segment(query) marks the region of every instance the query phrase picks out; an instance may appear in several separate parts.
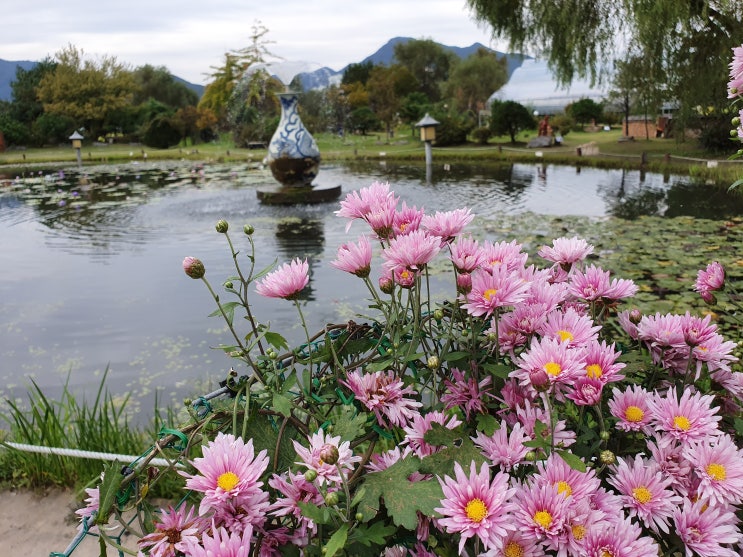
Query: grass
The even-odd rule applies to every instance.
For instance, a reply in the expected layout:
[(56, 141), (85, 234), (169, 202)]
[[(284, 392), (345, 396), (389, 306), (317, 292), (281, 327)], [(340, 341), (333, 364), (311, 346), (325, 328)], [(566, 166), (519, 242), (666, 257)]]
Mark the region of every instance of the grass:
[[(0, 486), (10, 487), (37, 488), (52, 486), (74, 486), (80, 490), (101, 474), (104, 464), (101, 460), (34, 453), (21, 451), (3, 444), (9, 442), (48, 447), (70, 448), (79, 450), (137, 456), (152, 445), (163, 422), (157, 406), (151, 429), (134, 427), (128, 422), (127, 408), (128, 395), (121, 401), (116, 401), (105, 388), (107, 369), (102, 378), (93, 402), (79, 401), (65, 383), (60, 400), (51, 400), (34, 381), (30, 387), (26, 407), (8, 400), (8, 410), (0, 416), (9, 428), (4, 431), (0, 430)], [(178, 492), (180, 485), (175, 485), (172, 479), (158, 485), (157, 494), (163, 496)], [(171, 422), (174, 413), (167, 409), (166, 415)]]
[[(643, 168), (651, 172), (683, 174), (720, 183), (732, 183), (743, 173), (743, 166), (737, 161), (729, 161), (725, 156), (708, 154), (693, 140), (678, 142), (673, 139), (654, 138), (620, 142), (621, 129), (608, 131), (590, 132), (572, 131), (564, 137), (562, 145), (539, 150), (526, 148), (526, 143), (535, 135), (533, 131), (519, 134), (514, 145), (508, 137), (495, 137), (486, 146), (472, 143), (463, 146), (440, 148), (434, 147), (433, 154), (435, 161), (539, 162), (612, 168)], [(213, 162), (261, 162), (267, 151), (238, 148), (228, 142), (158, 150), (136, 145), (84, 145), (81, 153), (84, 165), (151, 160), (187, 160)], [(364, 136), (354, 135), (342, 137), (327, 133), (315, 134), (324, 161), (366, 160), (409, 160), (422, 161), (424, 157), (423, 145), (409, 129), (402, 129), (389, 141), (382, 132)], [(0, 172), (8, 175), (35, 166), (53, 163), (76, 163), (76, 153), (70, 146), (7, 151), (0, 154)], [(594, 142), (598, 148), (598, 155), (578, 156), (577, 147)]]

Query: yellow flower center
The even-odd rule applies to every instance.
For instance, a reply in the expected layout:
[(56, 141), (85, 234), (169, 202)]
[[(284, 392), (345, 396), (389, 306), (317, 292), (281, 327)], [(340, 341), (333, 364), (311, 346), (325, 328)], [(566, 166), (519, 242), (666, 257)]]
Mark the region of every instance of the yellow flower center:
[(614, 554), (607, 549), (602, 549), (601, 556), (602, 557), (614, 557)]
[(594, 379), (598, 379), (602, 377), (603, 373), (601, 366), (597, 364), (591, 364), (586, 367), (586, 373), (588, 377)]
[(675, 416), (673, 422), (675, 427), (684, 431), (688, 431), (691, 426), (691, 422), (687, 417), (683, 416)]
[(709, 476), (713, 479), (717, 481), (722, 481), (726, 479), (726, 470), (725, 466), (717, 463), (711, 463), (706, 467), (706, 471)]
[(627, 421), (635, 423), (643, 420), (644, 416), (644, 411), (640, 408), (636, 406), (628, 406), (625, 411), (625, 417)]
[(404, 270), (400, 272), (400, 277), (403, 279), (407, 279), (411, 278), (412, 275), (411, 274), (408, 270)]
[(562, 342), (568, 341), (572, 341), (574, 339), (574, 335), (570, 332), (565, 330), (560, 330), (559, 329), (558, 334)]
[(404, 232), (408, 226), (409, 223), (406, 223), (404, 222), (399, 224), (399, 228), (401, 232)]
[(475, 498), (468, 502), (465, 508), (465, 512), (468, 518), (474, 522), (480, 523), (484, 519), (488, 516), (488, 510), (484, 502), (480, 498)]
[(239, 478), (234, 472), (228, 471), (220, 475), (217, 480), (217, 486), (221, 488), (226, 491), (232, 490), (239, 482)]
[(651, 501), (652, 497), (652, 493), (644, 486), (636, 487), (632, 491), (634, 497), (640, 504), (645, 504)]
[(538, 525), (543, 528), (549, 528), (552, 522), (552, 517), (550, 513), (546, 511), (538, 511), (533, 517), (533, 521)]
[(566, 497), (572, 495), (572, 489), (570, 485), (566, 482), (564, 481), (559, 481), (556, 485), (558, 489), (558, 493), (563, 493)]
[(488, 302), (497, 294), (497, 290), (495, 289), (487, 289), (483, 294), (483, 299)]
[(576, 524), (571, 527), (573, 538), (578, 541), (581, 541), (584, 537), (586, 532), (586, 528), (582, 525)]
[(557, 376), (562, 370), (560, 364), (555, 362), (549, 362), (544, 365), (544, 369), (547, 374), (551, 376)]
[(505, 547), (503, 553), (504, 557), (524, 557), (524, 551), (521, 545), (520, 545), (515, 542), (511, 541)]

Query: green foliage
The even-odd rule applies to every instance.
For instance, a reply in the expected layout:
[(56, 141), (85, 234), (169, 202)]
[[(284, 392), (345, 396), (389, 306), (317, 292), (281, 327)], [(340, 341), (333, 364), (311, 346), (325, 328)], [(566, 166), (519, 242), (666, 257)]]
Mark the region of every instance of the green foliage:
[(495, 54), (481, 47), (477, 52), (454, 66), (447, 81), (442, 85), (444, 97), (450, 100), (459, 111), (474, 111), (484, 108), (489, 98), (508, 81), (507, 62), (505, 57), (498, 59)]
[(426, 95), (430, 102), (434, 103), (441, 99), (440, 84), (448, 80), (451, 68), (456, 62), (456, 56), (452, 53), (448, 52), (440, 45), (430, 39), (412, 40), (396, 44), (394, 48), (395, 60), (400, 64), (408, 69), (419, 85), (419, 90)]
[(137, 86), (132, 102), (135, 106), (154, 100), (168, 107), (173, 111), (188, 106), (195, 106), (199, 100), (198, 95), (182, 82), (177, 80), (165, 67), (154, 67), (148, 64), (134, 69), (133, 78)]
[(483, 145), (487, 144), (489, 140), (492, 136), (492, 132), (489, 127), (480, 127), (473, 130), (472, 134), (474, 138), (477, 143)]
[(365, 86), (369, 78), (374, 67), (374, 63), (370, 60), (365, 62), (349, 64), (344, 71), (341, 83), (344, 85), (355, 83), (360, 83)]
[(566, 113), (576, 121), (582, 125), (592, 121), (592, 120), (598, 123), (601, 121), (603, 113), (603, 109), (602, 105), (589, 98), (584, 98), (570, 104), (566, 108)]
[(445, 113), (434, 112), (432, 115), (439, 123), (436, 129), (436, 145), (442, 147), (446, 146), (461, 145), (467, 143), (467, 137), (474, 128), (475, 124), (471, 116), (467, 114)]
[(178, 128), (175, 122), (168, 116), (157, 116), (146, 125), (141, 137), (144, 144), (150, 147), (158, 149), (166, 149), (174, 146), (178, 144), (182, 137), (182, 132)]
[(526, 107), (514, 101), (494, 101), (491, 107), (491, 115), (490, 128), (494, 135), (509, 135), (512, 143), (516, 142), (515, 137), (520, 131), (534, 128), (535, 124), (533, 116)]
[(362, 107), (352, 111), (349, 115), (348, 124), (351, 129), (365, 135), (367, 132), (378, 128), (380, 123), (372, 109), (368, 107)]

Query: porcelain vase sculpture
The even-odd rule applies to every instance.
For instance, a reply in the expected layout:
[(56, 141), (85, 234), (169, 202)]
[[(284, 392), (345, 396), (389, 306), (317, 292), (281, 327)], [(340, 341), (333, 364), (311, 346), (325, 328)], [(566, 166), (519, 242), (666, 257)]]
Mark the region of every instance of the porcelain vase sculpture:
[(296, 93), (282, 93), (277, 95), (281, 104), (281, 118), (269, 144), (267, 161), (275, 179), (284, 186), (297, 187), (309, 187), (317, 175), (321, 157), (317, 144), (312, 136), (303, 125), (298, 113), (298, 97)]

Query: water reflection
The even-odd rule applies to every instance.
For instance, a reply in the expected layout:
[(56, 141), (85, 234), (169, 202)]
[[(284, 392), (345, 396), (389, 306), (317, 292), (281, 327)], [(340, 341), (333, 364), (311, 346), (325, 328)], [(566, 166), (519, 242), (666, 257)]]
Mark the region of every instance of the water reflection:
[(313, 285), (316, 267), (324, 251), (324, 224), (320, 219), (289, 217), (281, 219), (277, 224), (276, 229), (279, 252), (282, 256), (281, 259), (291, 259), (295, 257), (308, 260), (310, 272), (309, 274), (310, 280), (307, 286), (301, 292), (300, 299), (307, 301), (315, 300)]

